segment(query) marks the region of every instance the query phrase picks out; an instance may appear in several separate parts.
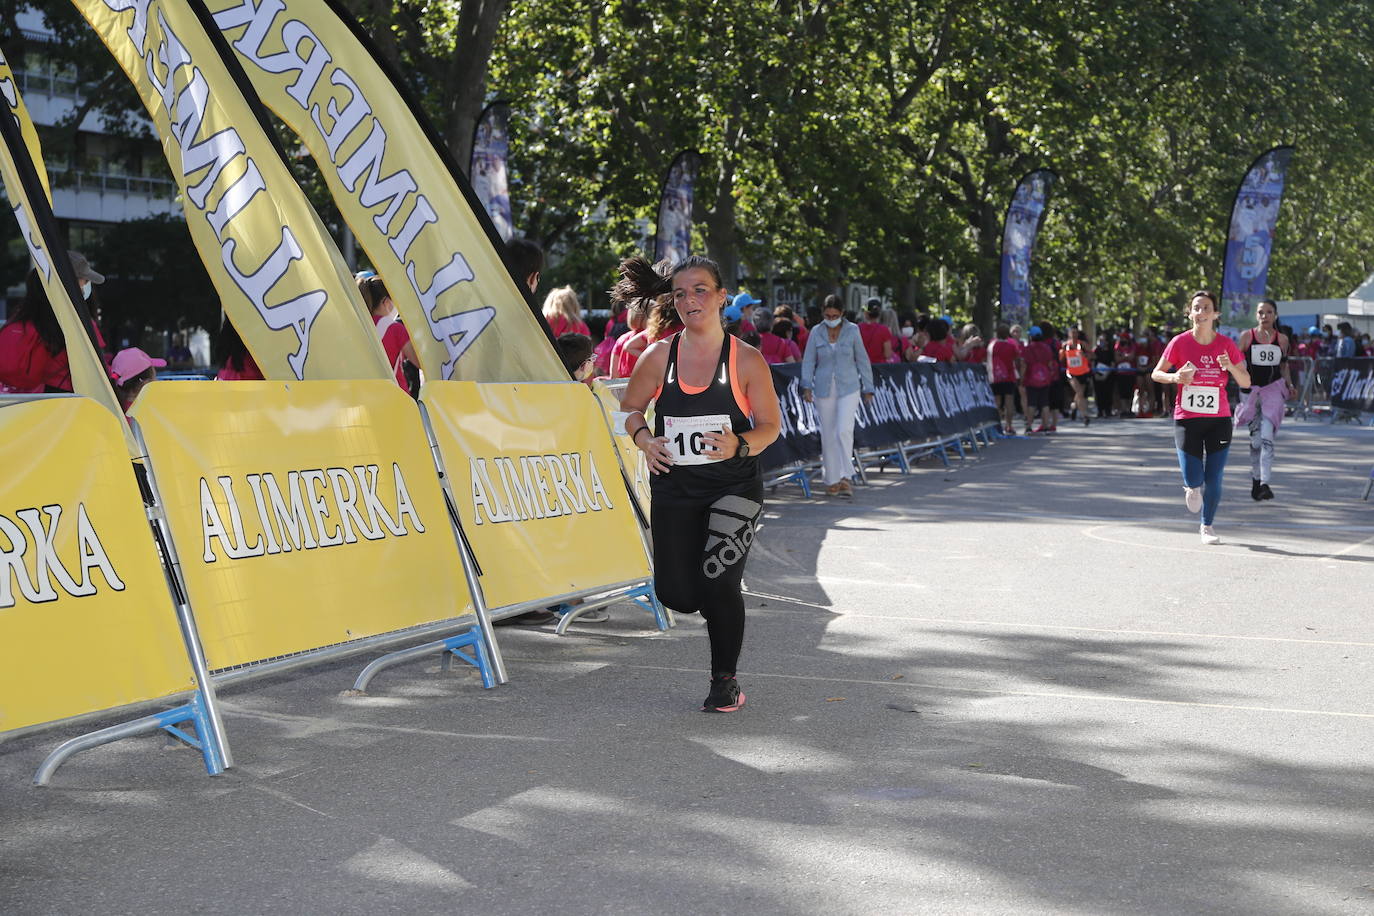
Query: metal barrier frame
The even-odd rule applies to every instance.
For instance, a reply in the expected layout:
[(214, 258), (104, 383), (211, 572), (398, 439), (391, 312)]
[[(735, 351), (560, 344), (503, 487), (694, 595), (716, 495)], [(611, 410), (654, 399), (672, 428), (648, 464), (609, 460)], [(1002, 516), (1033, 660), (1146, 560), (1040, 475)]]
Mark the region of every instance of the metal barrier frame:
[[(144, 495), (145, 509), (188, 656), (196, 686), (189, 694), (190, 702), (175, 708), (109, 727), (68, 740), (52, 751), (40, 765), (34, 777), (35, 786), (47, 786), (59, 767), (77, 753), (130, 737), (162, 730), (200, 751), (208, 774), (216, 776), (233, 767), (234, 763), (218, 702), (215, 686), (203, 649), (176, 553), (161, 505), (146, 444), (136, 426), (133, 432), (143, 456), (147, 490)], [(177, 726), (190, 722), (194, 735)]]
[[(653, 587), (652, 574), (619, 583), (594, 586), (559, 595), (538, 598), (493, 609), (488, 607), (480, 579), (480, 565), (464, 532), (461, 518), (428, 408), (423, 402), (416, 402), (440, 483), (463, 564), (463, 571), (472, 596), (480, 641), (474, 641), (470, 632), (444, 638), (384, 655), (370, 662), (357, 677), (350, 694), (362, 695), (381, 670), (441, 652), (445, 668), (455, 658), (476, 666), (482, 672), (484, 687), (507, 683), (509, 678), (494, 636), (493, 623), (534, 610), (557, 607), (561, 618), (554, 632), (563, 636), (575, 620), (584, 613), (627, 600), (652, 614), (658, 630), (663, 631), (675, 625), (671, 612), (659, 602)], [(652, 558), (641, 522), (638, 527), (651, 567)], [(594, 397), (602, 414), (609, 436), (610, 427), (604, 406)], [(623, 480), (625, 473), (618, 449), (613, 448)], [(491, 665), (494, 682), (489, 682), (488, 672), (483, 666), (484, 657)], [(471, 658), (460, 650), (469, 645), (475, 650)], [(627, 487), (627, 497), (634, 506), (634, 496)]]

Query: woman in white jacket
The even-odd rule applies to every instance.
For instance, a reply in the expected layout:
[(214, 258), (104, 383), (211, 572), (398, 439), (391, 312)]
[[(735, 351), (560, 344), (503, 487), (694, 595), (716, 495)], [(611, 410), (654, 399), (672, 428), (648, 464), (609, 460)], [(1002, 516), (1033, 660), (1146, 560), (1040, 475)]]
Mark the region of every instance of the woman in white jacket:
[(831, 294), (825, 300), (822, 313), (823, 323), (812, 330), (803, 356), (801, 378), (803, 398), (808, 402), (816, 401), (820, 418), (824, 480), (828, 495), (853, 497), (851, 482), (854, 426), (860, 395), (866, 402), (872, 400), (874, 391), (873, 371), (858, 326), (845, 320), (841, 299)]

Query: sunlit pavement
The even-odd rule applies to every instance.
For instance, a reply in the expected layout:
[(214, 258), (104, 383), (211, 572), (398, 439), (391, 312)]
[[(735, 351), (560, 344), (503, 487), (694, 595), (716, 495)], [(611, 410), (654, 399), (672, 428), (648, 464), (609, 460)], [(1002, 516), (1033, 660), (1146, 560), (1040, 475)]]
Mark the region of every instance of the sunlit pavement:
[[(27, 784), (43, 755), (74, 729), (23, 739), (0, 747), (0, 911), (18, 913), (484, 912), (489, 913), (1357, 913), (1374, 908), (1374, 504), (1359, 500), (1374, 457), (1374, 429), (1291, 422), (1279, 434), (1273, 502), (1251, 502), (1245, 433), (1233, 446), (1217, 528), (1223, 545), (1204, 547), (1184, 508), (1168, 420), (1062, 424), (1058, 435), (1003, 441), (947, 471), (926, 461), (911, 476), (878, 475), (850, 501), (803, 499), (794, 486), (774, 493), (746, 578), (751, 619), (739, 676), (749, 701), (736, 715), (702, 715), (707, 642), (695, 615), (660, 635), (644, 613), (618, 605), (610, 623), (575, 625), (569, 637), (513, 627), (498, 631), (513, 680), (489, 692), (465, 669), (441, 674), (436, 660), (386, 671), (366, 697), (343, 697), (361, 660), (237, 687), (223, 694), (238, 768), (221, 778), (204, 777), (197, 755), (153, 737), (126, 741), (75, 757), (44, 791)], [(72, 665), (117, 665), (74, 635)]]

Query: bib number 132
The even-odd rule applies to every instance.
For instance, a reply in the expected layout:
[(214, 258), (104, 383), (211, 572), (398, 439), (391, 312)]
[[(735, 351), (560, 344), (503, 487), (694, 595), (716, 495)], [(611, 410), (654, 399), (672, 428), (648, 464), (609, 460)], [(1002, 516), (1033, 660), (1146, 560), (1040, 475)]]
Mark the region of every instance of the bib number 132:
[(1187, 385), (1183, 387), (1182, 398), (1183, 409), (1192, 413), (1214, 415), (1219, 414), (1221, 409), (1220, 396), (1220, 389), (1212, 386)]
[(709, 432), (720, 432), (731, 427), (730, 417), (726, 415), (709, 415), (707, 416), (681, 417), (665, 416), (664, 421), (664, 434), (668, 441), (667, 445), (677, 465), (702, 465), (713, 460), (708, 454), (704, 436)]

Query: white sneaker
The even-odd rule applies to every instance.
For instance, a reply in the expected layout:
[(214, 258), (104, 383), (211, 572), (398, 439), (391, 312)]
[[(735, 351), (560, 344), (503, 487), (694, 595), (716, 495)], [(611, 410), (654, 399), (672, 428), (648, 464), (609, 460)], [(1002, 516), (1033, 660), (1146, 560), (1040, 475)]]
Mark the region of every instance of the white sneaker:
[(1221, 543), (1221, 539), (1215, 532), (1213, 527), (1209, 525), (1202, 525), (1200, 528), (1200, 535), (1202, 543), (1209, 545), (1216, 545)]
[(1185, 505), (1190, 513), (1196, 513), (1201, 510), (1203, 500), (1201, 488), (1192, 488), (1184, 486)]

